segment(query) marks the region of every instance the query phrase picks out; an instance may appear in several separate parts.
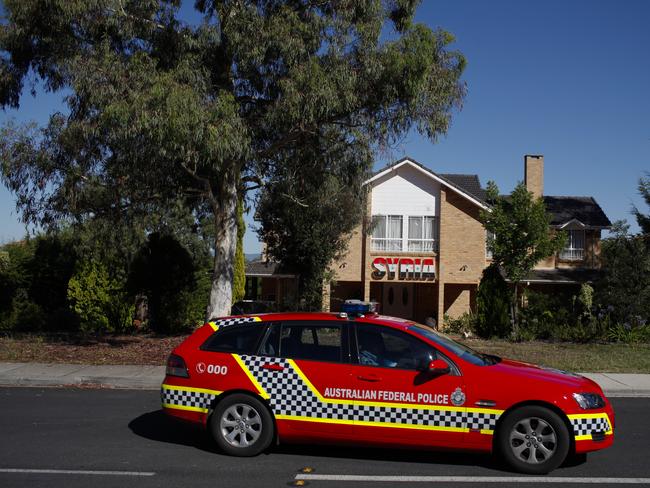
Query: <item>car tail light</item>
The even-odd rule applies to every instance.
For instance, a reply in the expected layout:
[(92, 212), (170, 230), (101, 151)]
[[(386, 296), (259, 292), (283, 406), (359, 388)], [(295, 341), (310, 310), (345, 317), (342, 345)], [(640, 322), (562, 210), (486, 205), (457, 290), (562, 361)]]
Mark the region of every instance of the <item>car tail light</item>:
[(185, 362), (183, 358), (175, 354), (171, 354), (167, 361), (166, 371), (166, 375), (171, 376), (176, 376), (180, 377), (189, 378), (189, 373)]

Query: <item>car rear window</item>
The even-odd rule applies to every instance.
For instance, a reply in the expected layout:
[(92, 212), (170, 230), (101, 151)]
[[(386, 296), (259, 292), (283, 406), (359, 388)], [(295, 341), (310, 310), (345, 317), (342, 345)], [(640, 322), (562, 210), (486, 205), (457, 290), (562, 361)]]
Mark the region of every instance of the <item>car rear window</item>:
[(340, 325), (329, 322), (296, 322), (287, 322), (280, 324), (275, 324), (271, 330), (265, 342), (260, 349), (260, 354), (264, 355), (295, 359), (299, 359), (332, 362), (342, 362), (341, 336), (342, 332)]
[(223, 327), (208, 338), (201, 348), (203, 350), (219, 352), (231, 352), (243, 354), (252, 354), (256, 351), (258, 342), (266, 329), (266, 327), (257, 323)]

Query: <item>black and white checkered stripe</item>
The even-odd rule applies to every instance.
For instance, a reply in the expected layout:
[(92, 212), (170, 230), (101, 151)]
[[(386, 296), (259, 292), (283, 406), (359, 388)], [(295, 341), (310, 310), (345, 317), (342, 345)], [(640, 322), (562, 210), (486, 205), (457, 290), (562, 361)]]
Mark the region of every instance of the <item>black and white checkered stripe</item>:
[[(321, 402), (300, 377), (288, 361), (284, 359), (255, 356), (240, 356), (243, 362), (264, 390), (270, 396), (269, 403), (274, 413), (278, 415), (286, 415), (304, 417), (343, 420), (353, 420), (355, 413), (355, 409), (352, 405), (328, 403)], [(279, 364), (285, 369), (281, 371), (266, 370), (262, 368), (263, 364)]]
[[(273, 412), (277, 415), (298, 417), (392, 424), (431, 426), (446, 428), (493, 430), (499, 414), (472, 412), (465, 413), (453, 410), (425, 408), (421, 409), (370, 405), (350, 405), (333, 401), (323, 402), (315, 395), (286, 359), (252, 356), (241, 356), (242, 361), (270, 397), (269, 401)], [(284, 367), (282, 371), (263, 369), (263, 364), (276, 364)]]
[(476, 430), (487, 431), (492, 431), (495, 429), (496, 423), (501, 413), (495, 413), (475, 412), (469, 411), (467, 414), (467, 427), (472, 431)]
[(581, 436), (590, 435), (593, 433), (598, 433), (609, 432), (611, 429), (610, 425), (607, 419), (602, 417), (598, 417), (596, 418), (572, 418), (571, 421), (575, 436)]
[(215, 320), (210, 323), (219, 328), (237, 324), (257, 322), (261, 321), (256, 317), (236, 317), (234, 318), (227, 318)]
[(189, 391), (181, 389), (168, 385), (163, 385), (161, 388), (161, 399), (163, 404), (167, 405), (185, 407), (190, 407), (207, 410), (210, 406), (217, 395), (216, 392), (214, 394), (205, 392)]

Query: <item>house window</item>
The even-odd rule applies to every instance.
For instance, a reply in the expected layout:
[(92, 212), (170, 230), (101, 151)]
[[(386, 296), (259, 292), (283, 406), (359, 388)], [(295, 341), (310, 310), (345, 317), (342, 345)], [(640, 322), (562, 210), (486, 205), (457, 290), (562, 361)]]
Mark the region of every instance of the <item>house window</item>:
[(432, 216), (410, 216), (408, 219), (408, 251), (413, 252), (431, 252), (437, 250), (437, 219)]
[(373, 217), (373, 229), (371, 243), (371, 249), (374, 251), (402, 251), (403, 237), (403, 217), (394, 215), (378, 215)]
[(585, 230), (567, 230), (567, 241), (564, 249), (560, 253), (560, 259), (565, 260), (576, 261), (584, 259), (585, 239)]
[(493, 258), (493, 254), (490, 248), (491, 243), (494, 241), (494, 233), (490, 231), (486, 231), (486, 259), (491, 259)]

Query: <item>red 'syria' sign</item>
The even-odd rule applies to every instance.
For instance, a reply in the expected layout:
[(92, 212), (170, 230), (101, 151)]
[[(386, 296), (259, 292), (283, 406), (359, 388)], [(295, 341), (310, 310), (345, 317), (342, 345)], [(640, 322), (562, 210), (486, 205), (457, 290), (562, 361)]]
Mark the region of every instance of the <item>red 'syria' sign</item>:
[(371, 262), (372, 272), (372, 278), (376, 280), (380, 280), (387, 276), (390, 281), (396, 278), (403, 280), (435, 281), (435, 258), (397, 258), (377, 257)]

